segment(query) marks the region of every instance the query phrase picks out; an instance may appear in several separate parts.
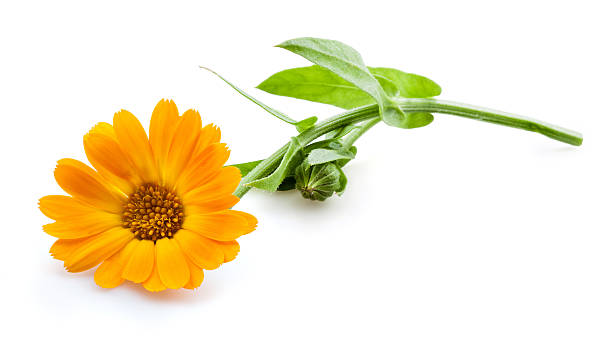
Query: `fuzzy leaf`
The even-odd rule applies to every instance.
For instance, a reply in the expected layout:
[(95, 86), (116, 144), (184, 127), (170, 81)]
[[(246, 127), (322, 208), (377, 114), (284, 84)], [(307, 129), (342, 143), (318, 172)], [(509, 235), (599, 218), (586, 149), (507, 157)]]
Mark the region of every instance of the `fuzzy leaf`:
[(314, 149), (308, 154), (307, 161), (310, 166), (340, 160), (349, 160), (355, 157), (353, 153), (349, 151), (334, 150), (328, 149)]
[(399, 88), (399, 96), (407, 98), (424, 98), (437, 96), (441, 94), (441, 87), (433, 81), (425, 77), (415, 74), (407, 73), (397, 69), (378, 67), (376, 68), (368, 67), (372, 74), (378, 77), (383, 77), (393, 83)]
[(285, 41), (277, 46), (295, 53), (320, 66), (330, 70), (337, 75), (366, 92), (380, 104), (384, 104), (386, 96), (381, 86), (367, 68), (364, 63), (361, 56), (356, 50), (349, 46), (338, 41), (332, 40), (304, 37)]
[(312, 116), (296, 123), (296, 128), (300, 133), (305, 131), (309, 129), (314, 126), (318, 119), (316, 116)]
[(293, 137), (286, 152), (281, 162), (274, 172), (263, 178), (250, 182), (246, 186), (259, 188), (271, 192), (273, 192), (277, 190), (279, 186), (288, 174), (295, 168), (296, 164), (300, 162), (301, 151), (301, 147), (296, 138)]
[[(377, 103), (374, 99), (364, 91), (327, 69), (317, 65), (312, 66), (288, 69), (274, 74), (257, 86), (257, 88), (266, 92), (277, 95), (291, 97), (336, 106), (345, 109), (350, 109), (370, 104)], [(385, 91), (390, 96), (395, 96), (399, 94), (399, 88), (386, 78), (381, 76), (377, 79)]]
[(244, 177), (253, 169), (260, 163), (264, 160), (256, 160), (258, 161), (254, 161), (237, 164), (231, 165), (232, 166), (237, 167), (240, 171), (242, 177)]
[(216, 72), (206, 67), (201, 66), (200, 68), (204, 69), (214, 74), (239, 93), (269, 113), (280, 119), (285, 122), (295, 126), (298, 132), (302, 132), (308, 129), (313, 126), (317, 122), (317, 117), (310, 117), (298, 122), (285, 114), (267, 105), (255, 98), (236, 86)]

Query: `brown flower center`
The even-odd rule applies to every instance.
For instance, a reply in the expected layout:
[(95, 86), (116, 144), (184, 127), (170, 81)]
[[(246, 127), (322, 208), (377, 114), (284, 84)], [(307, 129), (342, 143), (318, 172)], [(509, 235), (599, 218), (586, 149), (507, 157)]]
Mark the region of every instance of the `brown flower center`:
[(171, 237), (181, 228), (184, 218), (183, 206), (178, 196), (173, 192), (162, 186), (151, 184), (147, 184), (139, 187), (136, 192), (131, 195), (124, 206), (123, 221), (123, 226), (130, 229), (138, 239), (146, 239), (154, 241), (166, 237)]

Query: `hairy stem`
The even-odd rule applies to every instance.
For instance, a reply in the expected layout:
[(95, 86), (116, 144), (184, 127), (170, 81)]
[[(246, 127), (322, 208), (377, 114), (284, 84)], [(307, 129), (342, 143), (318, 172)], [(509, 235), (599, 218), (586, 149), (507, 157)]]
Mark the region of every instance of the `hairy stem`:
[[(565, 143), (578, 146), (582, 144), (582, 135), (577, 132), (533, 119), (516, 115), (510, 113), (449, 101), (434, 99), (401, 98), (396, 100), (404, 112), (424, 112), (449, 114), (535, 132)], [(350, 133), (345, 140), (345, 145), (348, 139), (351, 145), (366, 131), (380, 121), (379, 117), (378, 106), (374, 104), (357, 108), (326, 119), (308, 130), (300, 134), (296, 137), (299, 143), (304, 146), (325, 134), (339, 128), (369, 120), (359, 128)], [(250, 189), (246, 184), (270, 174), (279, 165), (290, 143), (287, 143), (259, 164), (244, 177), (233, 195), (240, 197), (244, 196)]]
[(350, 148), (361, 136), (371, 128), (380, 122), (382, 120), (379, 118), (375, 118), (366, 121), (360, 126), (354, 129), (347, 134), (343, 139), (343, 143), (346, 148)]

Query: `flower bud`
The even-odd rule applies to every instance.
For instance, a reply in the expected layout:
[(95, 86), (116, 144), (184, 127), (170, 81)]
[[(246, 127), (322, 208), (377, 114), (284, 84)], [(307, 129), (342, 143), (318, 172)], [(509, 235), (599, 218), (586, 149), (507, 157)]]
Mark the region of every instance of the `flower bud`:
[(334, 162), (327, 163), (310, 166), (306, 163), (302, 163), (296, 168), (295, 173), (296, 187), (306, 199), (322, 201), (330, 197), (335, 193), (342, 193), (346, 185), (346, 178), (340, 167)]

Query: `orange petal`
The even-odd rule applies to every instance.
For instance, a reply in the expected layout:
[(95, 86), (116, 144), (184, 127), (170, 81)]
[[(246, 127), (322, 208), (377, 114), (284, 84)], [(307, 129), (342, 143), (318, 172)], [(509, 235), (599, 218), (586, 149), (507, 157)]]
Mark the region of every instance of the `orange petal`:
[(219, 211), (219, 212), (200, 215), (192, 215), (186, 216), (183, 226), (185, 229), (193, 231), (201, 235), (215, 240), (224, 241), (231, 241), (243, 235), (253, 231), (255, 227), (241, 212), (232, 210)]
[(189, 268), (182, 252), (175, 239), (164, 238), (156, 241), (156, 258), (159, 275), (162, 282), (167, 288), (177, 289), (181, 288), (189, 281), (190, 275)]
[(208, 124), (200, 130), (199, 139), (196, 148), (194, 152), (194, 156), (198, 155), (211, 144), (215, 143), (219, 143), (221, 138), (221, 132), (219, 128), (212, 124)]
[(185, 167), (187, 163), (191, 158), (197, 143), (202, 125), (201, 118), (198, 112), (194, 110), (187, 110), (180, 118), (169, 150), (167, 162), (166, 173), (163, 180), (164, 184), (174, 186), (178, 177)]
[(39, 207), (42, 213), (49, 218), (56, 220), (99, 212), (100, 210), (82, 203), (69, 196), (59, 195), (50, 195), (44, 197), (39, 200)]
[(141, 124), (135, 116), (126, 110), (122, 110), (114, 115), (113, 126), (120, 146), (124, 153), (138, 172), (138, 174), (144, 182), (155, 182), (158, 180), (157, 169), (156, 169), (152, 150), (147, 137), (146, 133)]
[(72, 159), (64, 159), (60, 160), (54, 174), (57, 182), (61, 188), (78, 200), (109, 212), (120, 213), (122, 209), (123, 196), (119, 193), (115, 191), (91, 168), (79, 161)]
[(229, 262), (235, 259), (238, 254), (240, 250), (240, 247), (237, 241), (233, 241), (223, 242), (219, 241), (215, 241), (213, 242), (217, 243), (223, 252), (224, 256), (224, 263)]
[(184, 205), (184, 211), (186, 216), (192, 214), (196, 215), (199, 214), (204, 214), (213, 212), (217, 212), (223, 210), (231, 208), (238, 203), (240, 199), (232, 194), (227, 194), (221, 196), (217, 198), (208, 198), (196, 199), (192, 198), (192, 203)]
[(72, 255), (77, 248), (84, 244), (86, 244), (95, 238), (95, 236), (93, 237), (84, 238), (78, 239), (57, 239), (51, 247), (49, 251), (53, 258), (64, 261)]
[(258, 222), (257, 218), (254, 216), (248, 213), (241, 211), (236, 210), (232, 210), (232, 212), (244, 218), (248, 223), (248, 225), (254, 229), (257, 226)]
[(230, 153), (225, 144), (215, 143), (210, 145), (200, 154), (191, 161), (183, 172), (177, 182), (177, 189), (179, 192), (184, 194), (193, 189), (203, 185), (220, 173), (223, 166), (228, 160)]
[(71, 239), (82, 238), (90, 236), (106, 231), (115, 227), (121, 226), (121, 222), (120, 217), (116, 214), (101, 211), (97, 211), (85, 215), (77, 216), (61, 219), (54, 223), (48, 224), (43, 226), (43, 230), (50, 235), (58, 238)]
[(94, 280), (100, 287), (107, 288), (113, 288), (118, 286), (125, 280), (121, 275), (123, 270), (131, 255), (133, 250), (139, 242), (137, 239), (132, 239), (125, 247), (103, 262), (97, 269), (94, 275)]
[(192, 262), (188, 260), (187, 259), (187, 263), (189, 267), (190, 273), (190, 280), (185, 284), (184, 288), (189, 289), (194, 289), (198, 287), (202, 284), (204, 277), (204, 275), (203, 270), (196, 265)]
[(150, 240), (140, 240), (134, 250), (121, 275), (124, 278), (137, 283), (141, 283), (149, 278), (151, 274), (155, 257), (155, 244)]
[(79, 272), (87, 270), (94, 267), (117, 252), (126, 245), (129, 241), (133, 239), (133, 235), (129, 230), (122, 228), (115, 228), (91, 237), (76, 248), (65, 261), (64, 265), (69, 272)]
[(175, 235), (174, 239), (177, 241), (181, 249), (188, 259), (197, 265), (198, 267), (210, 270), (218, 268), (224, 261), (224, 254), (220, 247), (213, 241), (188, 230), (179, 230)]
[(202, 186), (194, 189), (190, 191), (183, 196), (183, 204), (188, 205), (196, 204), (199, 202), (203, 202), (212, 199), (218, 198), (221, 196), (231, 194), (236, 188), (240, 182), (241, 176), (239, 169), (235, 167), (228, 166), (223, 168), (219, 174), (210, 181)]
[(84, 136), (83, 141), (86, 154), (88, 159), (92, 165), (104, 178), (108, 180), (126, 194), (132, 194), (134, 187), (142, 182), (138, 176), (137, 172), (121, 149), (113, 128), (109, 123), (99, 123)]
[(142, 283), (143, 287), (149, 291), (153, 292), (157, 292), (165, 290), (167, 287), (163, 284), (159, 275), (157, 264), (157, 258), (155, 258), (155, 260), (151, 275), (144, 283)]
[(179, 115), (177, 105), (171, 100), (162, 100), (158, 102), (153, 112), (150, 123), (149, 132), (149, 136), (150, 142), (155, 159), (162, 178), (166, 169), (166, 162), (175, 130), (179, 120)]

